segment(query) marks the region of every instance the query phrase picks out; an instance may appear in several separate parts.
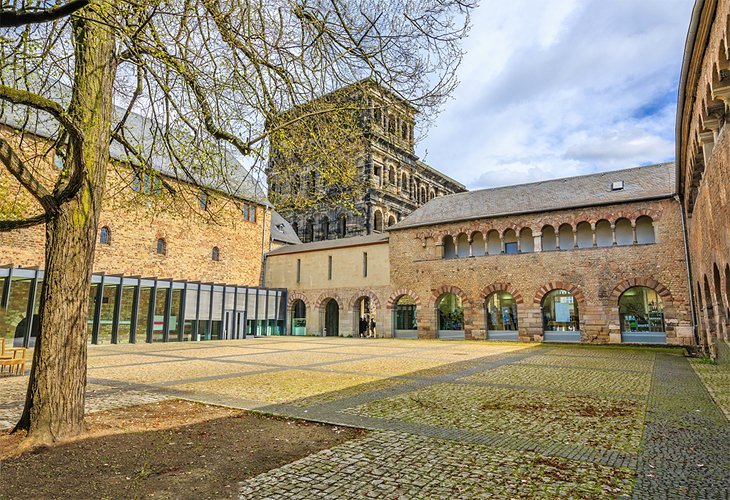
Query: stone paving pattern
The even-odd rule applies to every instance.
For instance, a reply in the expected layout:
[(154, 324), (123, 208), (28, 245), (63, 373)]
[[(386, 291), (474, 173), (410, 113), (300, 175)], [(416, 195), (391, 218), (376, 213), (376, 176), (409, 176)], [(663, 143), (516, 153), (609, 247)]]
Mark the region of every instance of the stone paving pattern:
[[(299, 338), (266, 338), (219, 342), (94, 346), (89, 351), (87, 411), (95, 411), (174, 397), (368, 429), (369, 435), (250, 479), (241, 485), (241, 498), (453, 497), (458, 498), (501, 497), (727, 497), (730, 490), (730, 425), (715, 401), (724, 402), (721, 377), (709, 374), (706, 363), (689, 363), (682, 350), (512, 343), (420, 341), (383, 339)], [(9, 426), (20, 415), (27, 377), (0, 378), (0, 426)], [(712, 387), (714, 401), (699, 377)]]

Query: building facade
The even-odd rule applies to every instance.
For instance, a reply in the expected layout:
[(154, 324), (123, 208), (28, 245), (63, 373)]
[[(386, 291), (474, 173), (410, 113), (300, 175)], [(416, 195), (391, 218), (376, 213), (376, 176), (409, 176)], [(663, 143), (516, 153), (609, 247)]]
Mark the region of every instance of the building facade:
[[(327, 203), (304, 209), (290, 209), (275, 207), (291, 223), (302, 242), (309, 242), (380, 233), (435, 197), (466, 191), (465, 186), (424, 163), (416, 156), (414, 134), (416, 111), (402, 100), (394, 96), (381, 87), (373, 85), (358, 86), (358, 91), (353, 91), (355, 105), (362, 108), (358, 121), (362, 136), (363, 147), (357, 158), (357, 175), (364, 187), (363, 195), (350, 210), (334, 207)], [(269, 189), (280, 192), (292, 189), (291, 183), (283, 178), (280, 165), (281, 157), (274, 149), (270, 156), (267, 174)], [(319, 188), (317, 170), (301, 165), (302, 177), (297, 183), (315, 191)], [(276, 200), (276, 195), (271, 193), (272, 200)]]
[(701, 0), (696, 2), (687, 40), (680, 84), (677, 118), (676, 145), (678, 191), (684, 211), (693, 295), (700, 343), (713, 357), (718, 355), (718, 348), (730, 340), (730, 210), (730, 145), (727, 124), (730, 96), (730, 0)]
[[(340, 320), (338, 335), (358, 335), (359, 327), (353, 319), (361, 317), (359, 302), (364, 296), (378, 306), (379, 335), (390, 337), (584, 342), (589, 343), (643, 343), (694, 344), (679, 202), (674, 197), (674, 164), (663, 164), (614, 172), (457, 194), (435, 199), (387, 231), (388, 277), (368, 282), (353, 266), (364, 252), (355, 242), (323, 247), (321, 243), (305, 244), (267, 255), (267, 284), (290, 288), (289, 308), (299, 299), (306, 307), (307, 333), (321, 335), (328, 316), (327, 304), (337, 303)], [(332, 280), (326, 271), (334, 266), (346, 279)], [(386, 251), (386, 239), (376, 244), (380, 258)], [(378, 259), (377, 266), (387, 267)]]

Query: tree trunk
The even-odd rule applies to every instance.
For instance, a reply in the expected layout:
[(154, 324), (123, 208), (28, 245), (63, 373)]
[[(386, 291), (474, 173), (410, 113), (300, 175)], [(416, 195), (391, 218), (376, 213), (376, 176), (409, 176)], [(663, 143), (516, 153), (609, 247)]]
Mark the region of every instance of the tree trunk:
[[(83, 186), (75, 196), (50, 217), (46, 226), (45, 277), (42, 286), (39, 307), (39, 325), (24, 412), (15, 429), (29, 431), (23, 447), (46, 444), (80, 433), (83, 429), (87, 358), (87, 324), (91, 279), (98, 222), (108, 163), (112, 110), (112, 84), (116, 71), (114, 36), (110, 29), (95, 21), (104, 5), (98, 3), (81, 11), (82, 16), (73, 18), (75, 58), (75, 72), (69, 112), (82, 127), (84, 138), (81, 151), (88, 172)], [(79, 166), (71, 163), (76, 155), (70, 150), (65, 163), (66, 172)]]

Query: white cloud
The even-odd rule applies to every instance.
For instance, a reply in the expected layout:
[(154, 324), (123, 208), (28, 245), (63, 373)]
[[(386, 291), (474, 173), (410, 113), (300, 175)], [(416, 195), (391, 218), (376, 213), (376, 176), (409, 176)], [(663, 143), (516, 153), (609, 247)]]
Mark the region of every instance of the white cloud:
[(418, 150), (428, 163), (474, 188), (510, 184), (672, 160), (674, 153), (674, 119), (678, 79), (684, 42), (693, 0), (582, 0), (553, 0), (549, 3), (532, 0), (484, 0), (474, 14), (472, 33), (465, 46), (468, 53), (459, 72), (461, 84)]

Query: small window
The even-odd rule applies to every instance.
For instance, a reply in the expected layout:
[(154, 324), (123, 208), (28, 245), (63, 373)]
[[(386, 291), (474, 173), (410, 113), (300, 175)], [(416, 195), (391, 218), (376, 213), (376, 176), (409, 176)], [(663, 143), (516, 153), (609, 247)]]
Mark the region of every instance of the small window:
[(624, 181), (615, 181), (613, 182), (612, 183), (611, 188), (613, 191), (622, 190), (624, 189)]
[(252, 204), (253, 205), (249, 205), (249, 219), (247, 219), (251, 222), (256, 222), (256, 206)]
[(203, 210), (208, 210), (209, 206), (209, 195), (203, 191), (201, 191), (199, 196), (199, 200), (200, 208)]
[(332, 267), (333, 261), (332, 256), (328, 256), (328, 280), (331, 280), (332, 278), (332, 271), (333, 265)]
[(297, 259), (296, 268), (296, 283), (298, 283), (298, 285), (301, 281), (301, 259)]
[(161, 238), (157, 240), (156, 253), (160, 255), (166, 255), (166, 243), (165, 239)]
[(138, 175), (135, 175), (132, 181), (131, 187), (133, 191), (138, 192), (140, 191), (141, 185), (140, 179)]
[(242, 211), (244, 220), (249, 220), (249, 207), (247, 203), (243, 203), (242, 206)]
[(212, 248), (211, 256), (212, 260), (218, 262), (220, 259), (220, 252), (218, 247), (216, 246)]
[(368, 275), (368, 256), (367, 252), (363, 252), (363, 277), (367, 277)]
[(100, 243), (104, 245), (110, 245), (111, 241), (111, 233), (109, 227), (105, 226), (103, 226), (100, 231)]

